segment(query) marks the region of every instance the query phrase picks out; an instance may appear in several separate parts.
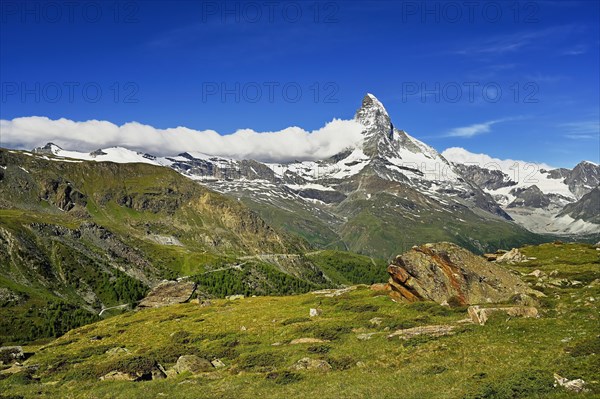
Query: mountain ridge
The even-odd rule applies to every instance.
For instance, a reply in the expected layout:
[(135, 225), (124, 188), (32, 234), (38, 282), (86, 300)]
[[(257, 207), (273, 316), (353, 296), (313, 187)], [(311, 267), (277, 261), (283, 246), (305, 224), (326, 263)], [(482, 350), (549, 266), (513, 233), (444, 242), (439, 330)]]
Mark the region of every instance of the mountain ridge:
[[(509, 175), (504, 169), (507, 165), (494, 162), (479, 164), (455, 162), (466, 154), (444, 152), (451, 156), (450, 160), (431, 147), (396, 127), (385, 107), (373, 94), (367, 92), (353, 119), (364, 126), (361, 141), (324, 160), (281, 163), (266, 163), (253, 160), (236, 160), (189, 151), (170, 157), (158, 157), (117, 147), (97, 150), (88, 154), (62, 150), (59, 146), (51, 144), (35, 149), (36, 153), (75, 159), (120, 162), (139, 162), (167, 166), (224, 194), (248, 200), (257, 209), (266, 204), (284, 209), (289, 208), (297, 212), (299, 207), (290, 205), (291, 200), (303, 201), (300, 207), (329, 222), (327, 230), (335, 230), (344, 223), (345, 215), (332, 216), (332, 208), (355, 196), (349, 195), (364, 184), (364, 178), (370, 176), (404, 184), (437, 201), (457, 198), (468, 206), (503, 218), (508, 221), (515, 220), (520, 226), (539, 234), (593, 234), (600, 231), (600, 226), (589, 222), (588, 212), (579, 213), (584, 219), (575, 219), (576, 224), (555, 220), (565, 206), (578, 200), (600, 182), (600, 167), (593, 162), (583, 161), (571, 170), (565, 168), (553, 169), (535, 168), (533, 175), (527, 163)], [(539, 190), (537, 201), (518, 199), (524, 194), (530, 197), (534, 186)], [(322, 225), (310, 217), (312, 224)]]
[[(57, 157), (87, 160), (148, 163), (168, 167), (212, 189), (243, 202), (256, 211), (271, 224), (302, 237), (318, 247), (348, 249), (374, 256), (391, 256), (400, 241), (405, 246), (431, 239), (441, 239), (460, 243), (477, 252), (493, 248), (485, 238), (483, 243), (465, 226), (474, 224), (483, 236), (492, 237), (492, 232), (482, 233), (488, 223), (501, 233), (498, 241), (510, 243), (511, 237), (523, 237), (511, 243), (517, 245), (534, 236), (514, 222), (514, 207), (508, 207), (517, 197), (507, 192), (513, 199), (505, 204), (494, 196), (498, 195), (461, 166), (451, 162), (433, 148), (396, 127), (385, 107), (374, 95), (369, 93), (364, 98), (353, 119), (364, 127), (361, 141), (326, 159), (287, 163), (265, 163), (253, 160), (237, 160), (188, 151), (172, 157), (159, 157), (115, 147), (98, 150), (88, 154), (66, 151), (54, 145), (38, 148), (33, 151), (52, 160)], [(497, 174), (496, 178), (504, 181), (503, 188), (514, 185), (512, 181), (500, 172), (490, 172), (480, 168), (478, 174)], [(437, 228), (436, 232), (422, 226), (425, 222), (421, 215), (426, 215)], [(403, 234), (396, 226), (405, 226)], [(517, 215), (517, 223), (524, 219)]]

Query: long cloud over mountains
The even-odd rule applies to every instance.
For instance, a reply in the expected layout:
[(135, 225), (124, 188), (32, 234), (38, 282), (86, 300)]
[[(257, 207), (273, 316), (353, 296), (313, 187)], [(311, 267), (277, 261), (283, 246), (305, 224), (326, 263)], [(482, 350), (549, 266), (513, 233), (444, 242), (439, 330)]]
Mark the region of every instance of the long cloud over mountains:
[(187, 151), (240, 159), (254, 159), (265, 162), (287, 162), (295, 160), (314, 160), (327, 158), (360, 141), (364, 127), (355, 121), (335, 119), (319, 129), (310, 132), (298, 127), (290, 127), (276, 132), (259, 132), (249, 129), (242, 129), (228, 135), (221, 135), (213, 130), (200, 131), (182, 127), (159, 129), (135, 122), (127, 123), (119, 126), (107, 121), (92, 120), (81, 122), (64, 119), (52, 120), (46, 117), (33, 116), (0, 121), (0, 146), (30, 150), (51, 141), (64, 148), (81, 151), (87, 151), (114, 146), (120, 146), (161, 156), (172, 155)]

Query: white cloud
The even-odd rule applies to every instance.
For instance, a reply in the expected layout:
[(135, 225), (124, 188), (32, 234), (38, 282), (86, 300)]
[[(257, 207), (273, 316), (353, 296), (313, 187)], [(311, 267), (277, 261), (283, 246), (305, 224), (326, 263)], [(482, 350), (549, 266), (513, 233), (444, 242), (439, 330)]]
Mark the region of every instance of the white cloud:
[(555, 168), (547, 164), (530, 162), (519, 160), (494, 158), (486, 154), (481, 154), (473, 153), (461, 147), (452, 147), (443, 151), (442, 154), (449, 162), (460, 163), (470, 165), (476, 165), (488, 169), (502, 171), (510, 176), (514, 174), (514, 171), (516, 167), (523, 169), (528, 165), (535, 165), (539, 171), (539, 169), (543, 169), (550, 170)]
[(467, 126), (454, 128), (449, 131), (445, 136), (452, 137), (457, 137), (470, 138), (482, 134), (490, 132), (492, 125), (504, 121), (502, 120), (494, 120), (486, 122), (474, 124)]
[(11, 120), (0, 120), (0, 145), (23, 149), (29, 149), (52, 142), (66, 149), (89, 152), (99, 148), (120, 146), (161, 156), (174, 155), (187, 151), (240, 159), (255, 159), (261, 161), (285, 162), (295, 160), (310, 160), (323, 159), (359, 142), (362, 138), (363, 126), (354, 121), (334, 119), (320, 129), (309, 132), (298, 127), (291, 127), (275, 132), (258, 132), (248, 129), (241, 129), (230, 135), (221, 135), (212, 130), (201, 131), (180, 127), (165, 129), (158, 129), (148, 125), (132, 122), (119, 126), (107, 121), (92, 120), (83, 122), (78, 122), (66, 119), (52, 120), (45, 117), (24, 117)]

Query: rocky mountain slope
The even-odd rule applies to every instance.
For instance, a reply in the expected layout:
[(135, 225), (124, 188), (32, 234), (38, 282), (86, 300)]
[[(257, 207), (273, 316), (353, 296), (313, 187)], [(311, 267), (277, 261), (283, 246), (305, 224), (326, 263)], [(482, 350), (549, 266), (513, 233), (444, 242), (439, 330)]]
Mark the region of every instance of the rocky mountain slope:
[(560, 218), (572, 218), (574, 222), (581, 221), (600, 225), (600, 187), (597, 187), (588, 192), (575, 202), (569, 204), (565, 206), (558, 216)]
[[(594, 194), (583, 200), (588, 194), (596, 192), (600, 184), (600, 166), (584, 160), (571, 170), (564, 168), (548, 170), (539, 168), (535, 164), (517, 163), (507, 168), (495, 162), (466, 165), (456, 161), (455, 165), (466, 179), (476, 184), (492, 196), (495, 200), (515, 221), (532, 231), (542, 233), (581, 235), (600, 235), (600, 224), (597, 217), (600, 205)], [(452, 151), (446, 153), (451, 159), (463, 161), (465, 155)], [(579, 209), (574, 214), (571, 210), (575, 208)]]

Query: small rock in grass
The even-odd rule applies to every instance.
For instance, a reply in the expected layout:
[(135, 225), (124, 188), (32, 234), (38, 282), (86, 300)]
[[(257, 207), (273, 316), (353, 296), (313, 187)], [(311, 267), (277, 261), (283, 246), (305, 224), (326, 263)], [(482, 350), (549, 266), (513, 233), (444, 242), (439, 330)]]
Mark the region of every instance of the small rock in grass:
[(195, 355), (184, 355), (179, 357), (176, 364), (173, 368), (177, 373), (182, 373), (188, 371), (194, 374), (202, 372), (210, 371), (214, 368), (212, 364), (208, 360), (199, 357)]
[(109, 355), (115, 355), (129, 352), (129, 350), (123, 347), (115, 347), (106, 351), (105, 353)]
[(296, 370), (311, 370), (328, 371), (332, 369), (331, 365), (327, 362), (325, 360), (313, 359), (306, 357), (299, 360), (292, 368)]
[(359, 334), (357, 335), (357, 339), (362, 341), (366, 340), (370, 340), (371, 338), (375, 333), (362, 333), (364, 334)]
[(554, 386), (560, 386), (570, 391), (575, 392), (584, 392), (589, 391), (585, 387), (586, 383), (583, 379), (579, 379), (569, 380), (555, 373), (554, 376), (555, 382)]

